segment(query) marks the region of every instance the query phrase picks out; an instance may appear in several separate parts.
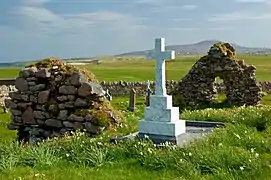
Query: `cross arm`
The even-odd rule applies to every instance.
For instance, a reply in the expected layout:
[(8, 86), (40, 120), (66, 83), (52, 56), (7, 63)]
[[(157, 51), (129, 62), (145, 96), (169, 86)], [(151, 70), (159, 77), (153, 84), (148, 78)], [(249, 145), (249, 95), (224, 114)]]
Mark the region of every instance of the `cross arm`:
[(155, 60), (160, 59), (175, 59), (175, 51), (167, 51), (161, 52), (153, 51), (149, 53), (148, 52), (147, 59), (157, 59)]

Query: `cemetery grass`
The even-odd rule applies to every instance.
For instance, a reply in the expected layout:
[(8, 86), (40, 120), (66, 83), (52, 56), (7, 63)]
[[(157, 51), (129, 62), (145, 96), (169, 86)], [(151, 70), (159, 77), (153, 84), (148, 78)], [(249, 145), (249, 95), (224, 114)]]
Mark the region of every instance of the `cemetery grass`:
[(95, 138), (90, 138), (81, 133), (77, 133), (72, 137), (68, 137), (57, 139), (42, 143), (37, 146), (30, 145), (22, 147), (17, 144), (12, 142), (15, 136), (15, 132), (6, 129), (4, 124), (9, 121), (9, 114), (0, 114), (1, 121), (0, 138), (0, 179), (46, 179), (50, 180), (59, 179), (108, 179), (112, 180), (116, 179), (159, 179), (214, 180), (251, 179), (264, 180), (271, 179), (271, 116), (270, 95), (263, 100), (265, 106), (260, 108), (248, 107), (194, 110), (185, 110), (182, 114), (183, 119), (207, 121), (220, 121), (228, 123), (226, 128), (217, 129), (203, 141), (196, 141), (189, 146), (182, 148), (167, 145), (163, 148), (157, 148), (147, 140), (143, 141), (132, 140), (114, 144), (108, 143), (108, 137), (125, 135), (137, 131), (137, 121), (143, 117), (144, 103), (143, 97), (138, 97), (137, 102), (137, 110), (134, 112), (127, 111), (128, 102), (126, 97), (115, 98), (112, 102), (113, 106), (122, 111), (126, 117), (126, 121), (121, 123), (118, 129), (111, 128), (106, 133)]
[[(135, 60), (106, 60), (101, 62), (103, 63), (96, 65), (88, 65), (83, 67), (93, 72), (99, 81), (117, 81), (121, 80), (126, 81), (139, 81), (154, 80), (155, 76), (155, 61), (138, 60), (134, 59)], [(168, 80), (179, 80), (186, 74), (192, 66), (201, 56), (188, 56), (186, 57), (181, 57), (175, 60), (169, 61), (166, 62), (166, 75)], [(270, 81), (271, 79), (270, 73), (271, 65), (270, 60), (271, 56), (261, 55), (241, 55), (237, 57), (240, 59), (244, 59), (247, 64), (255, 65), (257, 69), (256, 71), (257, 81)], [(19, 68), (1, 68), (0, 73), (0, 78), (15, 78), (18, 74)]]

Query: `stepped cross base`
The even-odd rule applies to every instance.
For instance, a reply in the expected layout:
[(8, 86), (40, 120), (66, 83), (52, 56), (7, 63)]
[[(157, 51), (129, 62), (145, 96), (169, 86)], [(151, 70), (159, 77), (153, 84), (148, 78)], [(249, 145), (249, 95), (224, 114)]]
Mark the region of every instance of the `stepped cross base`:
[(150, 106), (145, 108), (144, 116), (143, 120), (139, 121), (139, 130), (138, 137), (143, 138), (147, 137), (157, 144), (167, 142), (178, 144), (181, 142), (181, 135), (185, 133), (186, 129), (185, 120), (179, 120), (179, 107), (172, 107), (172, 96), (166, 95), (167, 96), (159, 95), (151, 95), (150, 98)]

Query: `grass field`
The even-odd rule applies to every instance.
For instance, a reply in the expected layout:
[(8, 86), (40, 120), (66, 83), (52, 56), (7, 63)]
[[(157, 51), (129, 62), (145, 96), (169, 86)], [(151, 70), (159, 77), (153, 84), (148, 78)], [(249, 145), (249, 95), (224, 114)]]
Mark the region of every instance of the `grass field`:
[(27, 179), (54, 180), (71, 179), (69, 180), (86, 179), (99, 180), (108, 179), (112, 180), (161, 179), (211, 180), (224, 179), (228, 180), (237, 179), (266, 180), (270, 179), (271, 165), (271, 107), (255, 108), (231, 108), (214, 110), (210, 109), (190, 111), (186, 111), (182, 114), (182, 118), (186, 119), (216, 121), (220, 121), (228, 123), (227, 128), (215, 130), (212, 135), (207, 137), (205, 141), (197, 141), (188, 146), (183, 148), (179, 148), (175, 146), (167, 146), (161, 149), (154, 148), (153, 144), (147, 141), (128, 141), (117, 144), (108, 143), (109, 137), (123, 135), (137, 131), (137, 121), (143, 117), (143, 110), (144, 106), (142, 97), (138, 99), (137, 104), (138, 109), (135, 113), (126, 111), (128, 103), (126, 98), (115, 98), (112, 103), (117, 109), (122, 110), (127, 119), (121, 125), (118, 129), (113, 129), (94, 139), (78, 134), (73, 137), (69, 137), (62, 139), (56, 139), (37, 146), (27, 146), (25, 147), (12, 143), (15, 137), (15, 132), (7, 130), (3, 125), (9, 121), (8, 114), (0, 114), (1, 119), (0, 148), (0, 179), (11, 180)]
[[(193, 110), (185, 110), (181, 115), (182, 119), (206, 121), (220, 121), (226, 123), (226, 128), (217, 129), (203, 141), (196, 141), (185, 147), (167, 146), (163, 148), (157, 148), (148, 141), (133, 140), (115, 144), (108, 143), (110, 137), (120, 136), (138, 131), (138, 120), (142, 119), (145, 105), (143, 96), (137, 98), (137, 109), (134, 113), (127, 111), (128, 103), (128, 97), (113, 97), (112, 105), (126, 116), (126, 120), (117, 128), (112, 128), (96, 138), (90, 138), (81, 133), (75, 134), (75, 136), (52, 140), (38, 145), (21, 146), (13, 142), (17, 133), (6, 129), (6, 124), (10, 121), (9, 114), (3, 114), (0, 110), (0, 179), (7, 180), (79, 180), (83, 179), (100, 180), (132, 180), (143, 179), (149, 180), (153, 179), (192, 180), (267, 180), (271, 179), (271, 94), (262, 98), (263, 107), (248, 107)], [(154, 78), (154, 62), (134, 61), (123, 62), (115, 61), (89, 67), (100, 80), (117, 81), (121, 80), (132, 81), (141, 81)], [(248, 56), (243, 58), (250, 64), (254, 64), (258, 69), (257, 76), (260, 81), (271, 81), (270, 71), (271, 67), (269, 60), (270, 56)], [(189, 69), (196, 59), (192, 57), (175, 61), (167, 62), (167, 69), (168, 79), (180, 79)], [(3, 69), (0, 73), (1, 78), (15, 77), (18, 69), (9, 70)], [(223, 95), (219, 95), (219, 100), (223, 100)]]
[[(126, 81), (139, 81), (154, 80), (155, 76), (155, 61), (136, 60), (118, 61), (117, 60), (113, 61), (107, 60), (102, 63), (98, 65), (93, 65), (84, 67), (93, 72), (100, 81), (117, 81), (121, 80)], [(194, 56), (190, 57), (185, 57), (170, 61), (167, 61), (166, 68), (166, 75), (168, 80), (179, 80), (187, 73), (194, 63), (198, 60), (200, 56)], [(257, 70), (256, 71), (257, 81), (267, 81), (271, 80), (270, 72), (271, 66), (271, 56), (259, 55), (240, 55), (239, 59), (244, 59), (247, 64), (251, 64), (256, 66)], [(13, 68), (2, 68), (0, 71), (0, 78), (13, 78), (17, 76), (19, 69)]]

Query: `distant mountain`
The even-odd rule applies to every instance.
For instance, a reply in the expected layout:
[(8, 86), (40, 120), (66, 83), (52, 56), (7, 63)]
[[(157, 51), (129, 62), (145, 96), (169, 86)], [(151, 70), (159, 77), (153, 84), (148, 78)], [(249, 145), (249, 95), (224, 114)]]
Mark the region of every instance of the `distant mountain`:
[[(202, 41), (197, 43), (182, 45), (172, 45), (166, 46), (167, 51), (168, 50), (172, 50), (176, 51), (176, 53), (180, 55), (185, 54), (206, 54), (212, 45), (216, 43), (217, 42), (221, 42), (217, 40), (205, 40), (207, 41)], [(237, 53), (240, 54), (271, 54), (271, 48), (261, 48), (245, 47), (231, 43), (234, 47), (235, 48)], [(146, 50), (142, 51), (138, 51), (125, 53), (117, 55), (115, 56), (145, 56), (151, 51), (149, 50)]]
[[(177, 55), (198, 54), (206, 54), (212, 45), (220, 41), (216, 40), (205, 40), (207, 41), (202, 41), (197, 43), (182, 45), (172, 45), (166, 46), (167, 51), (168, 50), (172, 50), (176, 51)], [(238, 54), (271, 54), (271, 48), (261, 48), (245, 47), (231, 43), (234, 47), (236, 50)], [(27, 64), (31, 63), (36, 61), (29, 61), (27, 62), (18, 62), (4, 63), (0, 63), (0, 68), (22, 68)], [(142, 51), (137, 51), (120, 54), (113, 56), (113, 60), (114, 58), (121, 58), (127, 56), (141, 56), (145, 57), (151, 50), (144, 50)], [(94, 57), (89, 57), (81, 58), (77, 57), (79, 58), (74, 58), (62, 59), (67, 62), (86, 63), (86, 61), (91, 61), (95, 62), (102, 58)], [(112, 59), (112, 56), (108, 56), (107, 59)]]

